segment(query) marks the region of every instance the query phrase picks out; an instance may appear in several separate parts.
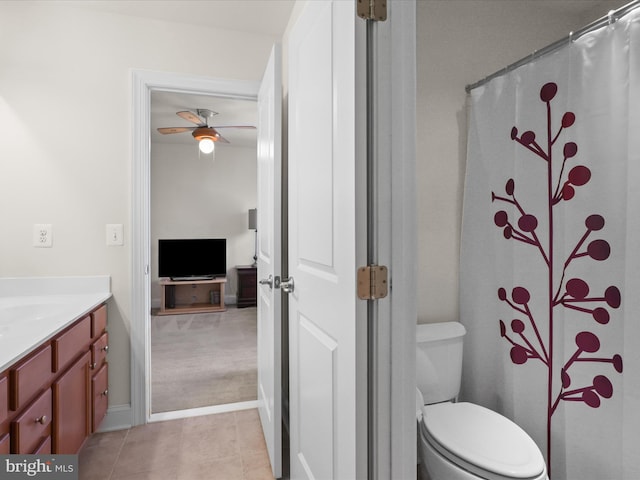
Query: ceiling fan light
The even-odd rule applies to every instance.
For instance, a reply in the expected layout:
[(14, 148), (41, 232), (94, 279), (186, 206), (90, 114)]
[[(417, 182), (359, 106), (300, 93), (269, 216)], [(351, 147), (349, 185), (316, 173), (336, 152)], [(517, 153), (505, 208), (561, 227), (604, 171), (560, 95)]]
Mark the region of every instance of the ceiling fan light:
[(209, 154), (213, 152), (215, 147), (215, 143), (214, 142), (211, 138), (205, 137), (206, 138), (202, 138), (199, 142), (199, 148), (201, 152), (205, 154)]
[(192, 133), (192, 135), (195, 139), (199, 141), (203, 139), (208, 138), (214, 142), (218, 140), (219, 135), (217, 131), (213, 128), (209, 127), (200, 127), (195, 129)]

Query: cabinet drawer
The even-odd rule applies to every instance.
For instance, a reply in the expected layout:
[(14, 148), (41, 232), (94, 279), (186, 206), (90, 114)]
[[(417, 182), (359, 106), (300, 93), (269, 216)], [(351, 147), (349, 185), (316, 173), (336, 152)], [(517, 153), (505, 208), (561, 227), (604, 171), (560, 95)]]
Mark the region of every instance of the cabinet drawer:
[(96, 432), (105, 415), (108, 407), (108, 364), (104, 363), (92, 378), (92, 401), (93, 407), (92, 432)]
[(249, 274), (251, 275), (247, 275), (242, 279), (243, 285), (243, 287), (255, 287), (257, 286), (257, 282), (256, 275), (254, 274)]
[(18, 364), (10, 370), (9, 406), (12, 411), (18, 410), (24, 405), (45, 386), (47, 386), (52, 376), (52, 350), (50, 345), (47, 345), (32, 356)]
[(84, 350), (87, 348), (91, 340), (91, 317), (87, 316), (81, 320), (64, 333), (62, 334), (53, 341), (54, 353), (53, 361), (54, 365), (54, 372), (62, 371)]
[(94, 342), (91, 347), (92, 357), (92, 369), (97, 369), (103, 364), (106, 359), (107, 354), (108, 350), (108, 334), (106, 331), (99, 339)]
[(50, 388), (41, 395), (21, 414), (12, 422), (12, 435), (14, 442), (13, 453), (20, 454), (30, 454), (34, 452), (51, 433), (52, 403), (52, 394)]
[(100, 307), (91, 314), (92, 322), (92, 326), (91, 337), (94, 339), (102, 334), (106, 330), (107, 322), (107, 305), (103, 305)]
[(9, 454), (10, 452), (10, 438), (9, 434), (0, 434), (0, 454)]
[(0, 426), (7, 419), (8, 415), (8, 380), (6, 376), (4, 377), (0, 377)]

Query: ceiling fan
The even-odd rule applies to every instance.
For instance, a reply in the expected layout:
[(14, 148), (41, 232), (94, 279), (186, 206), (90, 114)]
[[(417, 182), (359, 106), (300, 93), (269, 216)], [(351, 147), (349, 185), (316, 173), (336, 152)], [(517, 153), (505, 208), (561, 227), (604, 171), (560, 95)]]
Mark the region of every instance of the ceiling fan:
[(211, 119), (219, 113), (208, 109), (196, 109), (196, 113), (189, 111), (180, 111), (175, 113), (180, 117), (195, 124), (193, 127), (163, 127), (157, 129), (160, 134), (175, 134), (190, 131), (192, 135), (199, 143), (200, 150), (204, 153), (211, 153), (214, 149), (215, 142), (231, 143), (221, 135), (217, 130), (227, 128), (255, 129), (255, 126), (247, 125), (224, 125), (214, 126), (210, 125)]

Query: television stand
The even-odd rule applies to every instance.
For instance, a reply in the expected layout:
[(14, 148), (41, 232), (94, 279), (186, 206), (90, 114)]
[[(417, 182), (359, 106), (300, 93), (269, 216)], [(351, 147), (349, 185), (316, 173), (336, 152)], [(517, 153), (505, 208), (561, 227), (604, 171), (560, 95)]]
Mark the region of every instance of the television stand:
[(226, 280), (224, 277), (199, 280), (178, 280), (166, 278), (161, 278), (159, 283), (161, 288), (161, 304), (157, 315), (189, 314), (196, 313), (208, 313), (225, 311), (224, 295)]
[(203, 276), (199, 276), (177, 277), (171, 277), (170, 281), (179, 282), (191, 281), (208, 280), (212, 280), (216, 278), (215, 276), (205, 275)]

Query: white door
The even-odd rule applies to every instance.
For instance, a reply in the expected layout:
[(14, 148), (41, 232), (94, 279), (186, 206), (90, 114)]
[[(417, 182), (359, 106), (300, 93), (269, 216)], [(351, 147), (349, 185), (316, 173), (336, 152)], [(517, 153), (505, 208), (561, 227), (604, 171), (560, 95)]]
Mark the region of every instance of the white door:
[(258, 94), (257, 185), (257, 197), (258, 277), (259, 281), (257, 313), (258, 365), (258, 397), (260, 418), (274, 477), (279, 478), (281, 474), (281, 337), (281, 292), (274, 288), (273, 279), (280, 275), (281, 255), (281, 108), (282, 101), (281, 86), (281, 55), (279, 45), (274, 45)]
[(362, 144), (356, 134), (356, 82), (358, 75), (355, 51), (362, 33), (355, 12), (355, 1), (330, 0), (307, 3), (291, 32), (289, 43), (288, 136), (288, 226), (289, 275), (294, 279), (293, 292), (289, 293), (290, 431), (291, 479), (345, 479), (366, 478), (366, 356), (365, 303), (356, 299), (356, 276), (358, 246), (364, 238), (361, 234), (366, 225), (357, 205), (363, 206), (364, 189), (361, 180)]

